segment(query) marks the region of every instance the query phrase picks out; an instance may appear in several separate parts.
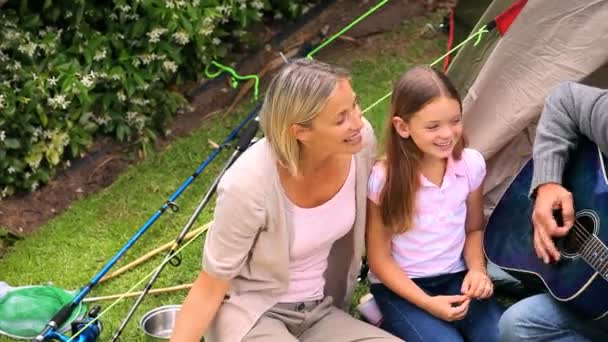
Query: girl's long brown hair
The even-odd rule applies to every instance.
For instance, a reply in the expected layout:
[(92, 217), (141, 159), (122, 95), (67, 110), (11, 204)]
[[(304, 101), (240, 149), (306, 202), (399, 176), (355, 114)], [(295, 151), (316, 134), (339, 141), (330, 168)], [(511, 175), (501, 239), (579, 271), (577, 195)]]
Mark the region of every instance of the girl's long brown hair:
[[(420, 186), (420, 162), (423, 154), (410, 138), (404, 139), (396, 132), (391, 119), (396, 116), (408, 122), (415, 113), (434, 100), (440, 97), (447, 97), (458, 101), (462, 111), (462, 104), (456, 89), (444, 74), (425, 66), (417, 66), (402, 75), (393, 87), (390, 112), (386, 122), (385, 143), (386, 181), (380, 196), (381, 213), (384, 225), (396, 234), (404, 233), (412, 226), (415, 209), (415, 202), (416, 194)], [(453, 149), (453, 157), (459, 160), (465, 144), (464, 135)]]

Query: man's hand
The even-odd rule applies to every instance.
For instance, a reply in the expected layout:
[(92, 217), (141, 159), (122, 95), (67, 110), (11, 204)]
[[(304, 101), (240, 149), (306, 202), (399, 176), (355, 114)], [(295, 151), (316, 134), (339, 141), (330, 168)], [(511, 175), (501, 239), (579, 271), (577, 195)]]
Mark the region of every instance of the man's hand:
[[(541, 184), (537, 189), (537, 193), (534, 208), (532, 215), (532, 220), (534, 227), (534, 246), (537, 256), (542, 259), (546, 263), (560, 260), (560, 254), (551, 238), (565, 236), (574, 224), (574, 211), (572, 194), (559, 184), (553, 183)], [(563, 226), (559, 227), (553, 213), (554, 209), (560, 209), (563, 222)]]

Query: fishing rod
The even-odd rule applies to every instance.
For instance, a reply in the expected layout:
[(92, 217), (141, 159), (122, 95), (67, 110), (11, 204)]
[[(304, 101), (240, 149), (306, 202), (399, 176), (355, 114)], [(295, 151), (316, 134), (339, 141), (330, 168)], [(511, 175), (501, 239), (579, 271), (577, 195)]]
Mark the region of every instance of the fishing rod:
[(117, 340), (141, 303), (152, 287), (167, 263), (178, 267), (182, 260), (175, 253), (179, 248), (187, 234), (202, 211), (210, 201), (216, 190), (220, 180), (228, 169), (245, 150), (249, 147), (259, 128), (259, 121), (257, 115), (248, 125), (240, 136), (235, 150), (228, 159), (199, 204), (165, 256), (160, 266), (156, 270), (133, 305), (131, 307), (129, 311), (119, 327), (114, 334), (110, 341), (113, 342)]
[[(100, 280), (149, 228), (169, 209), (174, 212), (178, 212), (179, 208), (175, 201), (186, 189), (203, 171), (218, 154), (233, 140), (234, 140), (240, 131), (250, 120), (256, 116), (260, 106), (259, 103), (254, 110), (232, 131), (222, 144), (217, 147), (197, 169), (169, 198), (111, 259), (70, 302), (60, 309), (50, 320), (34, 340), (39, 342), (56, 340), (61, 341), (68, 341), (67, 337), (62, 334), (58, 331), (68, 319), (71, 315), (73, 311), (97, 284)], [(77, 342), (95, 341), (101, 331), (101, 325), (97, 319), (94, 324), (90, 324), (85, 331), (78, 336)], [(88, 316), (87, 320), (91, 320), (95, 319), (98, 310), (91, 310)]]

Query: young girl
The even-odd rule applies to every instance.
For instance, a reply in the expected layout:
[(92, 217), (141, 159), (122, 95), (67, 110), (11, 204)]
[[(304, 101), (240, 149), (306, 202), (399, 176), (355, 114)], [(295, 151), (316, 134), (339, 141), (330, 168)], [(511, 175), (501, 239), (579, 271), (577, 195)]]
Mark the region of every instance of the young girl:
[(371, 291), (384, 317), (382, 328), (409, 342), (422, 341), (498, 341), (498, 321), (502, 311), (492, 298), (493, 286), (487, 274), (482, 245), (482, 184), (485, 174), (485, 161), (479, 152), (464, 148), (461, 103), (457, 92), (446, 76), (427, 67), (416, 67), (403, 75), (393, 87), (391, 110), (387, 124), (385, 158), (373, 166), (368, 185), (368, 199), (367, 251), (371, 274)]

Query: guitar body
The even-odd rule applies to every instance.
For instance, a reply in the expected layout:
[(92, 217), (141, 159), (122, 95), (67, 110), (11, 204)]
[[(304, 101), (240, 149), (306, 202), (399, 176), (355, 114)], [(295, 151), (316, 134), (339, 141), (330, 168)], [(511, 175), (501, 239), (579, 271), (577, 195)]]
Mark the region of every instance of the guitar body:
[(531, 218), (533, 203), (529, 197), (533, 168), (532, 161), (528, 162), (516, 177), (495, 208), (488, 222), (484, 236), (484, 251), (488, 259), (517, 278), (525, 282), (531, 280), (542, 283), (556, 300), (568, 303), (571, 308), (588, 317), (596, 319), (608, 316), (608, 239), (608, 180), (606, 175), (608, 164), (596, 145), (584, 137), (580, 137), (578, 147), (571, 155), (564, 174), (564, 186), (572, 193), (577, 217), (575, 226), (567, 236), (555, 241), (562, 255), (559, 263), (546, 265), (536, 256), (533, 244), (533, 228)]

